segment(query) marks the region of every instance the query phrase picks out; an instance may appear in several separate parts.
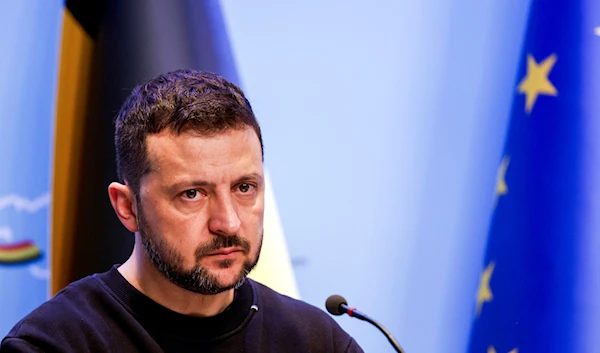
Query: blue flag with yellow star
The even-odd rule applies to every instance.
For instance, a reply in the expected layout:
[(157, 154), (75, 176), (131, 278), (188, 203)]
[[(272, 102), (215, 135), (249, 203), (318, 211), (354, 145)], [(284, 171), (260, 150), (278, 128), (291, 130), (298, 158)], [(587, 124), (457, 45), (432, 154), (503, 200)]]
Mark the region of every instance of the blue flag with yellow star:
[(523, 49), (504, 154), (500, 159), (494, 209), (490, 228), (487, 248), (476, 298), (469, 352), (476, 353), (600, 352), (600, 3), (592, 1), (558, 0), (533, 0)]

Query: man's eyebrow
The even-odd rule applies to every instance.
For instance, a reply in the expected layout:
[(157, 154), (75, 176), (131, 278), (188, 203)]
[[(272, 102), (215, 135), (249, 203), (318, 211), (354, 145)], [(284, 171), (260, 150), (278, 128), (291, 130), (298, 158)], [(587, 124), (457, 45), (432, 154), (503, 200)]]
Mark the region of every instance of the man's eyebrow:
[(175, 183), (168, 186), (169, 191), (170, 190), (175, 191), (183, 189), (190, 189), (200, 187), (215, 187), (216, 185), (217, 184), (213, 183), (207, 181), (199, 180), (188, 182), (190, 181), (184, 181)]
[[(200, 187), (209, 187), (213, 188), (216, 187), (216, 183), (200, 180), (196, 180), (192, 181), (187, 181), (177, 182), (168, 186), (168, 189), (174, 191), (185, 189), (188, 189)], [(245, 182), (256, 181), (262, 183), (264, 178), (261, 174), (257, 173), (250, 173), (241, 176), (234, 181), (233, 184), (237, 184)]]
[(243, 175), (234, 181), (234, 184), (236, 184), (251, 181), (257, 181), (261, 184), (263, 180), (263, 176), (261, 174), (257, 173), (248, 173), (250, 174)]

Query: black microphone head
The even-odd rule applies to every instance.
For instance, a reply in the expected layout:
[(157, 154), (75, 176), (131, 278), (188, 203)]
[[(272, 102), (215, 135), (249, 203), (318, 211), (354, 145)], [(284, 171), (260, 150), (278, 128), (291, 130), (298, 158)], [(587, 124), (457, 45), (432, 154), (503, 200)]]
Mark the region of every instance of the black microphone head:
[(327, 310), (330, 314), (338, 316), (346, 313), (346, 311), (341, 307), (343, 303), (343, 305), (347, 305), (347, 303), (346, 299), (339, 295), (331, 295), (326, 301), (326, 308)]

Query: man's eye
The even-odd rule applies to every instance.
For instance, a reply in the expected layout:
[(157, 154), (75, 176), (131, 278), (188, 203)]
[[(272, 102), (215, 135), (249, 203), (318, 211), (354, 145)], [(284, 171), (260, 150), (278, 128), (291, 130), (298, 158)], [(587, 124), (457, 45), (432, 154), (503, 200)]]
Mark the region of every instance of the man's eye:
[(191, 189), (184, 192), (184, 196), (188, 199), (195, 199), (199, 196), (199, 192), (195, 189)]
[(239, 190), (243, 193), (247, 193), (251, 191), (252, 187), (252, 185), (245, 183), (243, 183), (238, 186)]

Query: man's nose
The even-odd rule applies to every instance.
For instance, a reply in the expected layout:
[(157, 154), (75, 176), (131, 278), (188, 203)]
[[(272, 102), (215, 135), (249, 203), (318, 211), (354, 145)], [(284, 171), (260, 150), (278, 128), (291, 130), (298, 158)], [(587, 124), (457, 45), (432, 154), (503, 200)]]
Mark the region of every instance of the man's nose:
[(231, 195), (222, 196), (220, 195), (212, 199), (211, 205), (209, 225), (209, 230), (216, 234), (227, 236), (235, 235), (238, 233), (241, 223), (237, 212), (237, 208)]

